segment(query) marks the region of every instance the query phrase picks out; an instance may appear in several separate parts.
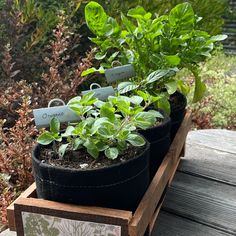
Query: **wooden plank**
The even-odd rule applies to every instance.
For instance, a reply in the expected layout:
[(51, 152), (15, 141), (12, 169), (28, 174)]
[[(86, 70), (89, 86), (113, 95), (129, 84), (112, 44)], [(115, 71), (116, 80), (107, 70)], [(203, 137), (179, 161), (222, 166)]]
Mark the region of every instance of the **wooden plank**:
[(148, 189), (138, 207), (134, 214), (129, 226), (129, 232), (130, 236), (140, 236), (144, 234), (151, 219), (153, 215), (157, 205), (168, 182), (173, 173), (173, 169), (174, 170), (178, 162), (181, 151), (185, 142), (186, 136), (190, 127), (191, 123), (191, 114), (187, 113), (183, 122), (167, 154), (158, 170), (151, 183)]
[(187, 192), (191, 193), (192, 194), (196, 193), (197, 197), (200, 194), (206, 196), (212, 197), (212, 200), (221, 201), (233, 206), (236, 206), (236, 188), (232, 186), (215, 181), (210, 180), (195, 176), (191, 176), (191, 175), (179, 172), (176, 172), (176, 174), (171, 186), (171, 188), (173, 188)]
[(79, 206), (51, 201), (41, 199), (33, 198), (19, 198), (14, 205), (15, 210), (14, 211), (15, 215), (16, 227), (18, 236), (23, 236), (24, 234), (23, 224), (22, 217), (22, 212), (28, 212), (38, 214), (42, 216), (54, 216), (60, 218), (91, 223), (92, 222), (96, 223), (107, 224), (117, 226), (121, 226), (121, 235), (124, 236), (128, 235), (128, 225), (132, 216), (132, 212), (126, 211), (107, 208), (84, 206)]
[(7, 212), (8, 224), (8, 228), (9, 226), (10, 230), (15, 231), (16, 229), (15, 223), (14, 210), (14, 205), (15, 201), (16, 201), (20, 198), (22, 198), (35, 197), (36, 195), (36, 184), (34, 183), (26, 189), (17, 199), (7, 207)]
[(236, 186), (236, 175), (231, 173), (236, 173), (236, 155), (227, 152), (210, 149), (206, 147), (193, 144), (189, 140), (186, 146), (186, 155), (182, 159), (178, 168), (178, 170), (185, 173), (189, 173), (195, 175), (201, 176)]
[(195, 177), (191, 176), (188, 183), (183, 183), (182, 187), (179, 186), (182, 184), (177, 184), (173, 181), (174, 186), (169, 189), (167, 193), (165, 201), (163, 205), (163, 209), (165, 210), (192, 220), (215, 228), (234, 235), (236, 234), (236, 200), (235, 187), (230, 186), (225, 184), (219, 183), (212, 181), (206, 181), (206, 179), (203, 179), (200, 185), (200, 181), (196, 187), (196, 183), (202, 178), (200, 178), (193, 180)]
[(155, 227), (153, 231), (152, 236), (183, 236), (230, 236), (233, 234), (229, 234), (224, 232), (196, 222), (190, 220), (164, 211), (161, 211), (157, 220)]
[[(155, 212), (152, 217), (151, 222), (149, 224), (149, 233), (150, 235), (153, 230), (155, 223), (160, 211), (165, 198), (163, 195), (163, 199), (159, 201), (162, 201), (157, 204), (159, 205), (155, 211)], [(175, 175), (177, 169), (180, 162), (181, 158), (178, 159), (180, 160), (178, 160), (171, 176), (169, 182), (168, 180), (168, 185), (165, 187), (167, 188), (167, 186), (170, 186), (170, 185), (172, 182)], [(185, 145), (186, 147), (185, 142), (183, 146), (183, 147), (180, 153), (180, 157), (182, 157), (185, 155)], [(164, 191), (164, 195), (166, 194), (166, 190)]]
[(156, 210), (154, 214), (153, 215), (151, 222), (150, 221), (149, 225), (148, 232), (150, 236), (153, 231), (157, 218), (158, 217), (164, 200), (164, 198), (160, 205)]
[[(151, 222), (149, 224), (149, 234), (151, 234), (151, 232), (152, 232), (157, 218), (161, 209), (165, 197), (163, 195), (163, 199), (159, 201), (162, 201), (157, 204), (159, 205), (155, 211), (155, 212), (152, 217)], [(170, 184), (171, 184), (174, 177), (177, 169), (180, 162), (181, 158), (180, 158), (179, 159), (177, 162), (172, 174), (168, 183), (168, 186), (170, 186)], [(180, 157), (184, 157), (183, 156), (185, 155), (185, 150), (186, 146), (185, 143), (184, 143), (183, 147), (180, 153)], [(166, 194), (166, 190), (164, 190), (164, 195)], [(167, 189), (167, 186), (166, 187)]]
[(199, 130), (196, 132), (193, 131), (189, 133), (187, 141), (187, 143), (196, 144), (210, 148), (217, 150), (226, 152), (234, 154), (236, 154), (236, 132), (234, 131), (225, 130), (221, 129), (214, 129), (210, 130), (208, 129), (206, 130)]

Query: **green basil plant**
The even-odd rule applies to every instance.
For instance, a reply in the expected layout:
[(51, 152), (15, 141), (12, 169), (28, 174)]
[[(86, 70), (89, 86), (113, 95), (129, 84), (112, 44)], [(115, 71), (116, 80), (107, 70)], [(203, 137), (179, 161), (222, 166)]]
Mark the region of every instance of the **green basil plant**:
[(127, 16), (121, 13), (121, 21), (120, 25), (115, 18), (107, 15), (102, 6), (96, 2), (90, 1), (85, 8), (85, 16), (88, 27), (96, 37), (91, 38), (91, 41), (98, 46), (98, 51), (96, 55), (96, 59), (101, 61), (101, 69), (90, 68), (89, 71), (85, 71), (84, 75), (97, 71), (104, 72), (104, 69), (111, 68), (114, 61), (118, 61), (122, 65), (130, 63), (135, 67), (137, 76), (129, 82), (125, 82), (120, 85), (121, 93), (133, 90), (138, 86), (155, 94), (159, 93), (160, 91), (167, 90), (167, 96), (175, 92), (178, 88), (185, 94), (189, 91), (189, 87), (181, 81), (174, 78), (175, 73), (183, 68), (189, 69), (193, 74), (195, 78), (195, 89), (193, 102), (199, 101), (204, 95), (206, 88), (199, 75), (199, 64), (211, 56), (217, 41), (223, 40), (228, 36), (222, 35), (210, 36), (207, 32), (198, 30), (196, 26), (201, 19), (201, 17), (196, 16), (190, 4), (186, 2), (178, 5), (172, 9), (168, 15), (159, 16), (146, 11), (143, 7), (139, 6), (128, 11)]
[(89, 93), (81, 97), (79, 96), (74, 98), (69, 101), (68, 106), (78, 115), (79, 121), (75, 124), (70, 124), (63, 133), (60, 130), (60, 121), (56, 118), (51, 119), (50, 130), (43, 133), (37, 139), (38, 143), (44, 145), (53, 144), (52, 147), (56, 147), (55, 142), (60, 142), (59, 150), (55, 150), (59, 158), (63, 158), (66, 151), (74, 151), (83, 148), (87, 150), (91, 157), (95, 159), (99, 157), (100, 152), (104, 152), (105, 156), (110, 159), (115, 159), (125, 150), (131, 145), (136, 146), (141, 146), (145, 145), (145, 140), (141, 135), (137, 133), (137, 129), (146, 129), (156, 124), (157, 120), (164, 118), (159, 112), (152, 110), (146, 111), (146, 108), (152, 103), (156, 101), (156, 98), (147, 93), (141, 92), (139, 96), (125, 97), (127, 96), (110, 96), (107, 102), (101, 101), (94, 97), (94, 93)]

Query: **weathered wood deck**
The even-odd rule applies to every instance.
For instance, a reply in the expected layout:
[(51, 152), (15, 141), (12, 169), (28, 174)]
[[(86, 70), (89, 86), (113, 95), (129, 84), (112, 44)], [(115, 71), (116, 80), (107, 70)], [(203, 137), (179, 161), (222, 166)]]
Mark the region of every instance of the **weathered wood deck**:
[(165, 236), (205, 236), (236, 235), (236, 132), (223, 130), (202, 130), (190, 132), (187, 139), (186, 152), (185, 157), (182, 159), (177, 172), (171, 186), (168, 191), (162, 208), (161, 213), (157, 220), (154, 231), (152, 235)]
[[(215, 236), (226, 235), (224, 236), (236, 235), (236, 132), (223, 130), (201, 130), (199, 131), (191, 131), (188, 136), (187, 140), (185, 157), (182, 159), (174, 180), (166, 195), (164, 203), (160, 214), (156, 222), (152, 236)], [(4, 231), (0, 236), (16, 236), (14, 232)]]

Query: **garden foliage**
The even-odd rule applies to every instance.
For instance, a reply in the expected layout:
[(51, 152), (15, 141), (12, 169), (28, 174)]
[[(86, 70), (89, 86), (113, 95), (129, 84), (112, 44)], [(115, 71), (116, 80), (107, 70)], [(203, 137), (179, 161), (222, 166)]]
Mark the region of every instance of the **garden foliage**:
[(226, 12), (230, 10), (228, 4), (229, 0), (187, 0), (189, 1), (183, 0), (132, 0), (134, 1), (126, 0), (121, 1), (119, 0), (106, 0), (104, 4), (104, 0), (99, 0), (98, 2), (103, 5), (106, 9), (109, 15), (118, 16), (119, 18), (120, 12), (127, 13), (130, 8), (133, 8), (139, 5), (143, 6), (147, 11), (160, 15), (167, 14), (171, 11), (170, 10), (178, 4), (185, 2), (189, 2), (192, 6), (195, 12), (198, 16), (204, 18), (198, 25), (198, 29), (206, 31), (211, 35), (215, 35), (221, 33), (224, 22), (222, 16), (226, 15)]
[[(93, 1), (85, 6), (85, 14), (86, 22), (89, 28), (96, 37), (91, 38), (91, 41), (99, 46), (99, 50), (95, 57), (97, 60), (101, 60), (103, 68), (111, 68), (113, 63), (118, 61), (121, 65), (129, 63), (133, 65), (136, 71), (137, 76), (130, 82), (122, 83), (122, 92), (128, 92), (138, 88), (142, 83), (143, 89), (159, 94), (167, 89), (168, 94), (173, 94), (178, 87), (186, 93), (187, 85), (168, 77), (171, 77), (170, 71), (175, 72), (183, 68), (187, 68), (193, 73), (195, 80), (195, 87), (193, 101), (196, 102), (202, 98), (206, 90), (205, 84), (202, 82), (198, 72), (198, 64), (210, 57), (217, 41), (223, 40), (228, 36), (224, 35), (211, 36), (206, 32), (197, 29), (197, 24), (202, 19), (195, 15), (193, 9), (189, 3), (180, 4), (173, 8), (168, 15), (157, 16), (147, 11), (141, 6), (129, 9), (127, 16), (121, 13), (121, 21), (119, 24), (116, 19), (106, 14), (106, 13), (101, 5)], [(160, 104), (168, 104), (168, 95), (164, 95), (165, 101)], [(158, 105), (168, 111), (168, 106)]]
[[(35, 138), (38, 133), (33, 124), (32, 109), (46, 106), (49, 100), (56, 97), (61, 98), (66, 101), (77, 95), (77, 89), (89, 78), (81, 76), (82, 72), (93, 66), (95, 50), (90, 48), (91, 44), (87, 37), (92, 34), (87, 30), (83, 16), (84, 3), (89, 1), (77, 0), (0, 0), (0, 59), (1, 63), (0, 72), (0, 177), (0, 205), (1, 211), (0, 216), (3, 223), (7, 224), (6, 213), (6, 208), (33, 180), (31, 168), (31, 151)], [(209, 83), (209, 90), (213, 94), (212, 100), (204, 100), (205, 104), (200, 107), (201, 113), (198, 113), (198, 108), (194, 107), (195, 117), (199, 114), (204, 118), (208, 116), (214, 127), (222, 127), (235, 128), (235, 105), (229, 98), (235, 94), (235, 81), (227, 76), (218, 76), (222, 73), (214, 68), (221, 68), (214, 58), (210, 71), (216, 73), (212, 76), (218, 84), (211, 89), (213, 82)], [(140, 1), (136, 0), (132, 1), (128, 0), (119, 1), (115, 0), (99, 1), (108, 10), (108, 14), (117, 18), (117, 22), (121, 22), (119, 17), (122, 10), (125, 16), (129, 8), (135, 7), (140, 4), (154, 15), (158, 14), (168, 14), (171, 8), (183, 0), (169, 1), (164, 0), (156, 1), (145, 0)], [(198, 23), (199, 28), (212, 34), (219, 33), (222, 22), (221, 16), (224, 10), (225, 0), (191, 0), (195, 12), (204, 19)], [(221, 85), (227, 83), (226, 90), (228, 97), (223, 95), (218, 101)], [(229, 59), (219, 55), (222, 64)], [(209, 111), (201, 109), (209, 103)], [(213, 116), (208, 114), (215, 114), (219, 111), (222, 116)], [(179, 61), (176, 57), (170, 57), (170, 61)], [(206, 72), (202, 72), (202, 76), (206, 77)], [(114, 19), (111, 23), (116, 24)], [(222, 79), (224, 83), (218, 81)], [(214, 104), (209, 102), (214, 100)]]

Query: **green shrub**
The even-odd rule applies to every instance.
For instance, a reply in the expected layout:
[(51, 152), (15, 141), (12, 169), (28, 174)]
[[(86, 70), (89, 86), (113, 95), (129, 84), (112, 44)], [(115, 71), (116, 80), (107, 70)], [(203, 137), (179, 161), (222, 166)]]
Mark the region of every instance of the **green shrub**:
[[(190, 105), (193, 111), (198, 128), (223, 128), (232, 129), (236, 130), (236, 101), (235, 97), (236, 91), (236, 56), (228, 56), (222, 53), (223, 52), (219, 52), (204, 65), (202, 65), (201, 69), (201, 73), (202, 79), (206, 82), (208, 89), (207, 96), (199, 103), (194, 105)], [(191, 77), (186, 71), (178, 75), (178, 76), (186, 79)]]
[(206, 31), (212, 35), (219, 34), (224, 23), (222, 17), (225, 13), (228, 5), (228, 0), (187, 0), (189, 1), (183, 0), (160, 0), (156, 1), (152, 0), (132, 0), (134, 1), (126, 0), (121, 1), (119, 0), (111, 0), (107, 1), (99, 0), (98, 2), (104, 5), (109, 15), (119, 15), (121, 11), (125, 14), (131, 8), (135, 7), (139, 5), (143, 6), (147, 11), (151, 11), (152, 13), (163, 14), (167, 14), (175, 6), (180, 3), (187, 2), (191, 3), (193, 7), (194, 11), (198, 16), (203, 17), (203, 19), (199, 25), (199, 29)]
[[(82, 1), (67, 0), (59, 1), (45, 0), (6, 0), (0, 2), (0, 61), (4, 57), (3, 53), (6, 45), (10, 44), (12, 58), (15, 63), (14, 68), (19, 71), (20, 71), (14, 79), (19, 81), (23, 79), (27, 81), (40, 81), (41, 75), (46, 66), (43, 59), (50, 53), (46, 47), (53, 39), (53, 31), (58, 23), (61, 15), (66, 18), (65, 23), (71, 33), (71, 40), (73, 43), (70, 48), (67, 49), (70, 55), (70, 59), (69, 63), (72, 64), (77, 60), (79, 56), (84, 56), (90, 45), (86, 35), (87, 44), (83, 42), (83, 46), (80, 45), (81, 40), (80, 32), (82, 24), (80, 17), (79, 8)], [(2, 81), (6, 80), (4, 72), (0, 67), (0, 74)]]

